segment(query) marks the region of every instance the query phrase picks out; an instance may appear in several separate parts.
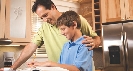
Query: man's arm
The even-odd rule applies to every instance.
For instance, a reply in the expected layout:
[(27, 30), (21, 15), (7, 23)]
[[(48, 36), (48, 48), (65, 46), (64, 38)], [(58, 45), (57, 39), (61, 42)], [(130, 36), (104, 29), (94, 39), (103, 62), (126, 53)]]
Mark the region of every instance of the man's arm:
[(94, 42), (93, 43), (95, 44), (94, 48), (98, 48), (101, 42), (101, 40), (99, 36), (94, 36), (96, 37), (93, 37)]
[(85, 44), (87, 46), (91, 46), (92, 48), (91, 49), (99, 47), (99, 46), (101, 42), (100, 38), (95, 31), (92, 30), (92, 28), (85, 18), (80, 15), (81, 23), (81, 31), (83, 35), (87, 35), (83, 37), (86, 39), (84, 41), (83, 39), (83, 44)]
[(19, 57), (11, 67), (11, 69), (12, 67), (14, 71), (15, 70), (19, 67), (31, 57), (34, 52), (37, 48), (38, 46), (37, 45), (33, 43), (29, 43), (29, 44), (25, 46), (20, 56)]

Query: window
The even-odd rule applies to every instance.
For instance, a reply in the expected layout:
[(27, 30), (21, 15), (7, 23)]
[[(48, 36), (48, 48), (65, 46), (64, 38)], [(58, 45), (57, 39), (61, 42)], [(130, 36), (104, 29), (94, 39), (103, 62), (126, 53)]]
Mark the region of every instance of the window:
[[(31, 35), (31, 39), (35, 36), (39, 28), (41, 27), (43, 20), (40, 19), (35, 13), (31, 13), (31, 21), (32, 25), (30, 26), (32, 26)], [(34, 53), (38, 56), (42, 56), (46, 55), (46, 52), (45, 45), (42, 45), (41, 48), (37, 48), (36, 52)], [(35, 1), (32, 1), (31, 6), (32, 9), (32, 6), (34, 2)]]

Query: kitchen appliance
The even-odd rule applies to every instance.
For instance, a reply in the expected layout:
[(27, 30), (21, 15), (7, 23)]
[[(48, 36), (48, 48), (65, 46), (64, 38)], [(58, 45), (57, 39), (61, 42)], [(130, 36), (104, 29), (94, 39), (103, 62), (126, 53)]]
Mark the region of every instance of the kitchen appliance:
[(111, 22), (103, 23), (102, 28), (103, 46), (103, 57), (104, 67), (104, 71), (133, 71), (133, 20), (126, 20), (128, 21), (123, 21)]
[(3, 52), (4, 63), (4, 67), (11, 67), (14, 62), (14, 52)]

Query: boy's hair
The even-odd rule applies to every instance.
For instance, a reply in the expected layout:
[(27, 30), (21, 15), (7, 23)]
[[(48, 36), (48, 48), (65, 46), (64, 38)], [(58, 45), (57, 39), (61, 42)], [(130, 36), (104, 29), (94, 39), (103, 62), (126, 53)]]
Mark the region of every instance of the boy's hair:
[(74, 24), (73, 20), (74, 21), (78, 22), (77, 23), (77, 29), (80, 29), (81, 25), (81, 21), (79, 15), (74, 11), (67, 11), (63, 13), (62, 14), (57, 20), (56, 26), (58, 27), (62, 25), (64, 25), (68, 27), (75, 25)]
[(47, 9), (51, 10), (52, 5), (54, 5), (55, 7), (56, 9), (56, 7), (53, 2), (50, 0), (36, 0), (34, 3), (33, 7), (32, 5), (32, 11), (33, 13), (36, 12), (38, 6), (41, 5), (45, 7)]

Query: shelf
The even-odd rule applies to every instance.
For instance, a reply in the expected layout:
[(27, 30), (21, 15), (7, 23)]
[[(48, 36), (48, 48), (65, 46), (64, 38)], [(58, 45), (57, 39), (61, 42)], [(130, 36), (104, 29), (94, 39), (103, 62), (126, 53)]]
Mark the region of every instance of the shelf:
[(97, 32), (101, 32), (101, 29), (96, 29), (98, 30), (94, 30)]
[(95, 22), (100, 22), (100, 16), (95, 16)]
[(99, 0), (94, 0), (94, 3), (99, 2)]
[(95, 29), (101, 29), (101, 25), (99, 24), (95, 24)]
[(94, 9), (94, 11), (97, 10), (101, 10), (99, 9)]
[(95, 24), (100, 24), (100, 22), (95, 22)]
[(95, 22), (95, 26), (101, 26), (100, 22)]
[(94, 3), (94, 9), (99, 9), (99, 2), (95, 2), (97, 3)]
[(98, 9), (94, 10), (95, 15), (100, 15), (100, 11), (101, 10)]
[(100, 17), (100, 15), (95, 15), (95, 17)]
[(95, 2), (94, 4), (99, 4), (99, 2)]

